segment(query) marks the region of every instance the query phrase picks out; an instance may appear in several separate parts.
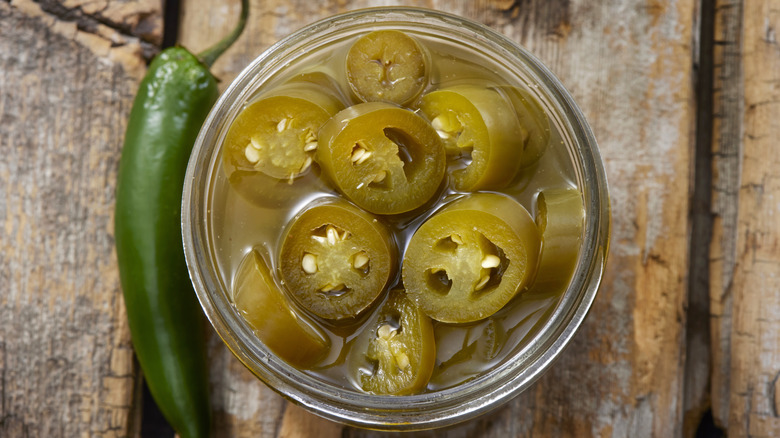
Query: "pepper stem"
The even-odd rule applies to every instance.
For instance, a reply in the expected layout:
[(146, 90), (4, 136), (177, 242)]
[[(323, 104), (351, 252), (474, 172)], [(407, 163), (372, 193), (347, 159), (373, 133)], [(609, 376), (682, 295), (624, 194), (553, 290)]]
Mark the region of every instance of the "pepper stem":
[(231, 33), (211, 47), (197, 55), (206, 66), (211, 67), (216, 60), (236, 41), (242, 32), (246, 24), (249, 10), (249, 0), (241, 0), (241, 12), (238, 23)]

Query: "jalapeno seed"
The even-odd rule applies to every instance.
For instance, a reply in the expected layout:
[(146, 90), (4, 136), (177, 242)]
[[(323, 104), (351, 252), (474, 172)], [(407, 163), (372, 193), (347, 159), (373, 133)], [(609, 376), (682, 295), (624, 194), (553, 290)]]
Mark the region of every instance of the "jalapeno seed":
[[(445, 148), (449, 154), (458, 154), (463, 146), (453, 147), (450, 145), (458, 144), (457, 139), (463, 131), (463, 123), (453, 113), (444, 113), (435, 117), (431, 122), (433, 127), (441, 138), (446, 141), (444, 142)], [(449, 140), (455, 138), (454, 142)]]
[(304, 253), (302, 260), (302, 269), (308, 274), (313, 274), (318, 271), (317, 256), (313, 254), (309, 253)]
[(365, 251), (360, 251), (353, 256), (353, 268), (358, 269), (368, 268), (369, 258)]
[(500, 258), (497, 256), (491, 254), (484, 257), (481, 263), (482, 268), (486, 268), (486, 269), (499, 267), (500, 262)]

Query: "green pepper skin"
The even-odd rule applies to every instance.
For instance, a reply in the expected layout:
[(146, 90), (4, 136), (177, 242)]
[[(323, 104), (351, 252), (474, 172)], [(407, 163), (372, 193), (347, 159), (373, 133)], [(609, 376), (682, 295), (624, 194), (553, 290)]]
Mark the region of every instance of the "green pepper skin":
[(204, 324), (201, 310), (189, 278), (182, 245), (181, 224), (181, 202), (185, 172), (192, 147), (201, 126), (218, 95), (217, 83), (204, 64), (183, 48), (175, 47), (161, 52), (154, 60), (141, 84), (130, 114), (119, 170), (116, 196), (115, 225), (117, 255), (126, 308), (135, 351), (152, 395), (171, 426), (184, 438), (207, 437), (210, 431), (210, 406), (208, 396), (208, 376)]

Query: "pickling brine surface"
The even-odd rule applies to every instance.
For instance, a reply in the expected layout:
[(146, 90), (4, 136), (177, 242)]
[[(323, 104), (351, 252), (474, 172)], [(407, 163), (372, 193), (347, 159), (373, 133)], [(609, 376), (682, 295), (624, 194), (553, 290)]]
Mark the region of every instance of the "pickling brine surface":
[[(324, 198), (345, 198), (323, 174), (323, 169), (314, 161), (299, 175), (295, 175), (293, 184), (279, 181), (255, 188), (259, 196), (268, 196), (268, 202), (258, 202), (236, 190), (222, 169), (215, 172), (209, 207), (209, 223), (214, 253), (223, 283), (232, 291), (237, 270), (247, 255), (254, 249), (268, 266), (274, 282), (288, 298), (292, 294), (280, 273), (279, 258), (288, 224), (312, 202)], [(505, 361), (530, 342), (552, 313), (568, 283), (567, 279), (560, 283), (521, 292), (490, 317), (467, 323), (448, 323), (433, 321), (435, 360), (432, 374), (423, 391), (435, 391), (451, 387), (474, 378)], [(326, 320), (303, 309), (291, 298), (291, 307), (313, 322), (329, 339), (330, 347), (322, 358), (302, 371), (340, 386), (360, 391), (360, 378), (354, 371), (356, 362), (365, 361), (355, 346), (361, 343), (361, 334), (371, 326), (373, 317), (383, 308), (391, 290), (403, 288), (401, 263), (412, 235), (434, 213), (467, 193), (453, 189), (451, 171), (469, 165), (468, 153), (459, 158), (448, 160), (448, 175), (431, 199), (421, 207), (402, 213), (376, 216), (392, 235), (398, 251), (397, 266), (378, 300), (357, 317), (341, 321)], [(502, 70), (489, 58), (454, 42), (431, 40), (428, 36), (407, 31), (425, 49), (430, 67), (429, 80), (424, 91), (407, 106), (417, 113), (422, 97), (444, 86), (467, 84), (490, 87), (503, 91), (516, 87), (534, 96), (534, 84), (525, 83), (519, 78), (502, 77), (494, 72)], [(508, 187), (478, 191), (502, 193), (515, 199), (535, 217), (537, 213), (536, 199), (541, 191), (576, 188), (573, 166), (555, 118), (550, 117), (549, 143), (536, 163), (522, 168)], [(358, 36), (353, 36), (298, 59), (269, 81), (247, 105), (294, 77), (303, 73), (324, 72), (335, 81), (350, 105), (360, 103), (346, 82), (345, 55)]]

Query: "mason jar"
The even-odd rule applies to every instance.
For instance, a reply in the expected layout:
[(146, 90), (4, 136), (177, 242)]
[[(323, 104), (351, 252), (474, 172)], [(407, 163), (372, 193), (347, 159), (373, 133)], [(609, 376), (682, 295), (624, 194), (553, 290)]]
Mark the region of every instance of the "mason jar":
[[(605, 265), (609, 241), (610, 213), (607, 183), (596, 141), (583, 114), (562, 84), (538, 59), (510, 39), (477, 22), (441, 12), (415, 8), (393, 7), (367, 9), (344, 13), (316, 22), (286, 37), (257, 57), (229, 86), (211, 112), (199, 134), (187, 170), (182, 207), (183, 242), (191, 278), (206, 317), (233, 354), (259, 379), (289, 400), (322, 417), (353, 426), (384, 430), (418, 430), (445, 426), (471, 419), (507, 402), (531, 386), (564, 350), (585, 318), (597, 292)], [(500, 86), (522, 88), (545, 112), (552, 136), (543, 162), (529, 168), (540, 175), (522, 178), (508, 192), (533, 213), (544, 184), (569, 184), (581, 193), (583, 217), (572, 277), (560, 289), (529, 300), (546, 307), (515, 317), (514, 330), (524, 321), (525, 327), (489, 366), (456, 379), (441, 378), (417, 394), (395, 396), (370, 394), (344, 381), (291, 366), (266, 347), (235, 307), (231, 287), (240, 258), (259, 245), (270, 255), (270, 272), (278, 273), (274, 260), (286, 222), (299, 213), (302, 207), (319, 196), (339, 197), (339, 192), (325, 183), (315, 183), (311, 192), (301, 194), (294, 202), (278, 201), (276, 206), (246, 207), (230, 187), (223, 170), (222, 147), (231, 124), (248, 104), (283, 81), (288, 71), (318, 71), (335, 76), (343, 75), (343, 62), (338, 59), (355, 39), (367, 32), (392, 28), (413, 36), (429, 48), (427, 56), (435, 66), (427, 88), (434, 89), (449, 75), (457, 83), (459, 72), (482, 68), (491, 77), (500, 79)], [(436, 330), (452, 334), (462, 342), (461, 326), (445, 327)], [(510, 304), (525, 313), (523, 293)], [(458, 193), (444, 191), (437, 195), (443, 204)], [(409, 237), (397, 237), (402, 258)], [(411, 222), (409, 234), (430, 214)]]

